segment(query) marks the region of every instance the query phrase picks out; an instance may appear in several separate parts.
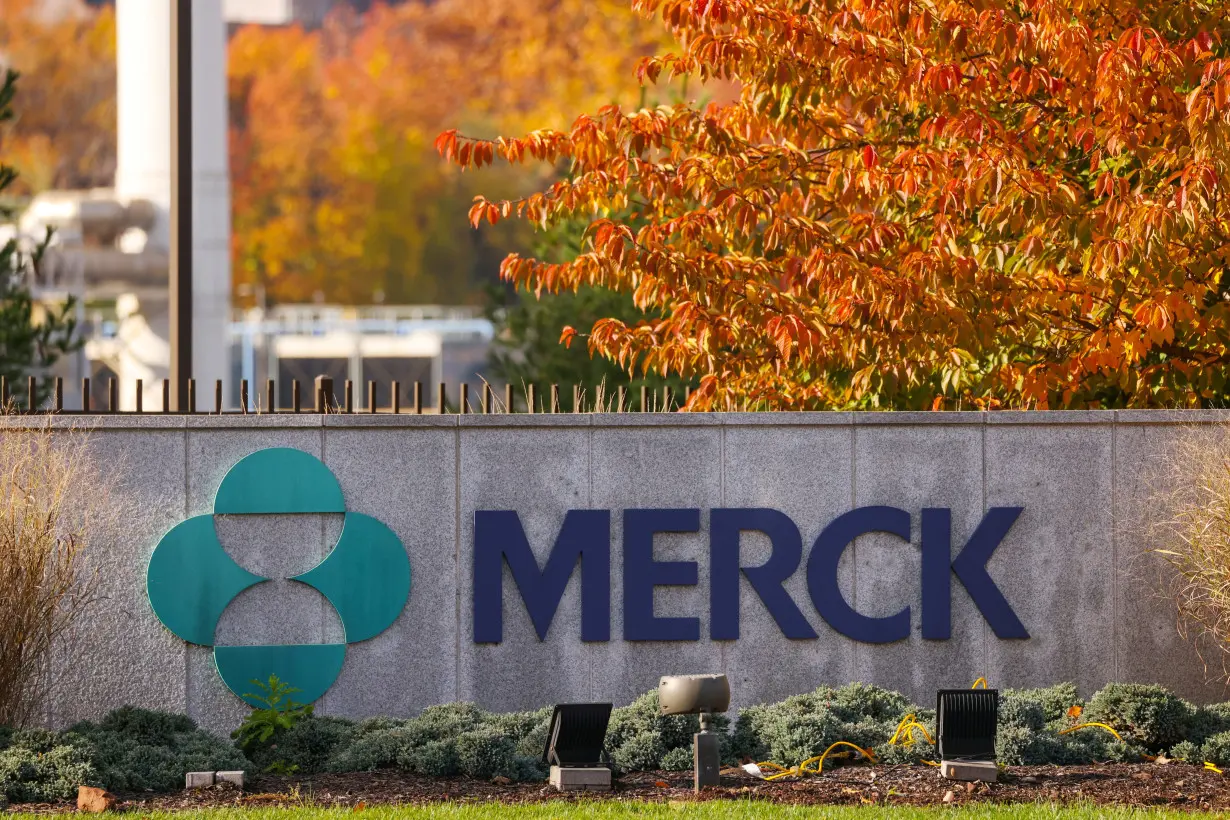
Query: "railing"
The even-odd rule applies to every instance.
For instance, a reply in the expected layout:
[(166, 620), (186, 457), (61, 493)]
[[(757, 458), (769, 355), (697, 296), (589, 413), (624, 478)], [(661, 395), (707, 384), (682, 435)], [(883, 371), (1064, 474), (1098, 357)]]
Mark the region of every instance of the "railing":
[(146, 407), (144, 383), (138, 379), (135, 384), (135, 410), (121, 410), (117, 379), (107, 379), (106, 407), (93, 406), (90, 378), (82, 379), (80, 408), (64, 407), (64, 379), (44, 380), (51, 383), (50, 398), (39, 401), (39, 379), (28, 377), (24, 396), (14, 395), (6, 378), (0, 376), (0, 411), (12, 414), (145, 414), (238, 415), (316, 413), (451, 414), (633, 412), (673, 412), (687, 402), (688, 392), (679, 397), (668, 387), (657, 391), (642, 385), (638, 391), (600, 386), (592, 392), (573, 384), (571, 402), (565, 407), (559, 384), (552, 384), (545, 393), (532, 383), (518, 393), (511, 384), (505, 385), (499, 398), (491, 385), (484, 382), (472, 398), (469, 385), (461, 382), (452, 393), (445, 382), (437, 384), (434, 396), (428, 396), (421, 381), (410, 385), (408, 405), (402, 406), (401, 382), (391, 381), (383, 391), (377, 381), (367, 381), (365, 397), (356, 398), (354, 382), (345, 379), (339, 399), (332, 377), (318, 377), (308, 386), (312, 392), (310, 405), (303, 404), (303, 386), (298, 379), (291, 382), (291, 405), (278, 407), (276, 380), (266, 380), (263, 393), (251, 393), (248, 380), (241, 380), (237, 408), (225, 408), (222, 380), (214, 381), (212, 410), (198, 410), (197, 380), (187, 380), (188, 410), (182, 413), (172, 409), (171, 380), (161, 379), (161, 400), (156, 407)]

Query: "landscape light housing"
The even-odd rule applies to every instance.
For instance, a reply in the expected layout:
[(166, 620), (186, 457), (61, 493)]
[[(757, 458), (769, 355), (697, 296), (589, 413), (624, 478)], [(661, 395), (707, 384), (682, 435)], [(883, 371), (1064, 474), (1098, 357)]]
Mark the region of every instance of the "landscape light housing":
[(712, 714), (727, 711), (730, 703), (730, 688), (728, 678), (720, 674), (665, 676), (661, 678), (658, 690), (660, 715), (700, 714), (700, 732), (694, 735), (694, 789), (699, 792), (704, 786), (717, 786), (720, 781), (720, 739), (718, 734), (711, 731), (710, 718)]
[(990, 689), (962, 689), (958, 690), (940, 690), (937, 694), (937, 751), (941, 761), (994, 761), (998, 716), (998, 691)]
[(601, 762), (605, 738), (613, 706), (609, 703), (592, 703), (588, 704), (559, 704), (555, 706), (549, 727), (547, 743), (543, 755), (543, 763), (564, 768), (597, 767)]

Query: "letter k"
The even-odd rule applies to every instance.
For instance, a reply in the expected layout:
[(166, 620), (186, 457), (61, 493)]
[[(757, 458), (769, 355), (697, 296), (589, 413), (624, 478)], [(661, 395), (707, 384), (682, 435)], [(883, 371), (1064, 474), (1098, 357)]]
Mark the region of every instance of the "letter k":
[(1024, 509), (1020, 507), (996, 507), (989, 510), (957, 557), (951, 559), (951, 510), (944, 508), (930, 508), (922, 510), (922, 636), (927, 639), (947, 639), (951, 637), (951, 575), (955, 574), (997, 637), (1002, 639), (1029, 638), (1029, 634), (987, 571), (986, 564)]

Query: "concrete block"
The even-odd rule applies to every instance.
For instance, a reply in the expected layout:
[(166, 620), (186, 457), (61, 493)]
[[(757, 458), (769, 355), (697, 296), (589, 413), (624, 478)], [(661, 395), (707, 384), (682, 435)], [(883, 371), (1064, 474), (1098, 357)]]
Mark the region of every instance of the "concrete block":
[(1114, 607), (1114, 534), (1112, 483), (1112, 424), (1083, 424), (1071, 425), (1017, 424), (987, 425), (985, 451), (986, 506), (1023, 506), (1024, 511), (986, 566), (1031, 637), (1027, 640), (1000, 640), (988, 633), (988, 661), (985, 677), (999, 688), (1045, 686), (1072, 680), (1086, 697), (1114, 678), (1116, 622)]
[(475, 510), (517, 510), (526, 538), (540, 566), (546, 562), (568, 510), (595, 507), (589, 481), (589, 445), (591, 430), (586, 427), (545, 428), (460, 428), (458, 485), (460, 489), (457, 579), (458, 599), (458, 700), (473, 701), (486, 708), (501, 710), (533, 709), (559, 702), (594, 700), (591, 659), (597, 645), (580, 641), (580, 573), (573, 572), (545, 640), (539, 639), (507, 566), (503, 576), (503, 641), (498, 644), (473, 643), (473, 554)]
[[(662, 426), (594, 427), (592, 434), (591, 479), (593, 508), (612, 510), (612, 642), (593, 645), (592, 699), (623, 705), (657, 686), (661, 675), (726, 672), (723, 645), (709, 639), (709, 510), (722, 504), (722, 426), (706, 424), (698, 427)], [(700, 640), (693, 642), (623, 641), (623, 510), (631, 508), (700, 508), (700, 532), (657, 535), (654, 540), (655, 561), (694, 561), (699, 565), (697, 586), (660, 587), (654, 593), (654, 614), (658, 617), (698, 617)], [(694, 414), (677, 414), (673, 419)]]
[(568, 768), (551, 765), (549, 777), (549, 784), (560, 791), (609, 791), (611, 787), (611, 770), (605, 767), (587, 768)]
[(770, 413), (752, 412), (729, 412), (721, 414), (721, 424), (730, 427), (773, 427), (782, 426), (795, 427), (830, 426), (845, 426), (852, 425), (856, 416), (854, 412), (838, 411), (799, 411)]
[(326, 428), (324, 460), (341, 484), (348, 510), (377, 517), (396, 534), (409, 554), (412, 584), (406, 608), (392, 626), (372, 639), (349, 646), (342, 675), (320, 702), (320, 713), (357, 718), (384, 715), (403, 717), (413, 715), (430, 705), (457, 700), (457, 585), (456, 428), (425, 426), (367, 428)]
[(940, 777), (951, 780), (973, 782), (997, 782), (998, 776), (998, 768), (994, 762), (984, 761), (946, 761), (941, 761), (940, 772)]
[(185, 445), (183, 430), (155, 429), (93, 431), (88, 438), (91, 457), (113, 482), (103, 518), (95, 522), (86, 555), (87, 571), (97, 570), (97, 600), (54, 650), (46, 719), (52, 726), (66, 726), (84, 719), (97, 719), (110, 710), (131, 703), (174, 711), (185, 710), (184, 644), (164, 629), (150, 608), (145, 591), (145, 568), (160, 537), (185, 516)]
[(185, 789), (191, 789), (204, 788), (213, 786), (215, 781), (215, 773), (211, 771), (209, 772), (187, 772), (185, 778)]
[(650, 413), (628, 412), (626, 413), (601, 413), (592, 415), (594, 427), (615, 427), (619, 428), (634, 427), (645, 427), (666, 430), (674, 428), (717, 426), (723, 423), (723, 413)]
[[(418, 429), (425, 428), (456, 428), (458, 424), (458, 415), (415, 414), (407, 412), (407, 405), (403, 403), (402, 413), (395, 415), (390, 413), (370, 414), (332, 414), (323, 416), (323, 426), (328, 429), (337, 428), (351, 429), (378, 428)], [(403, 383), (402, 390), (407, 387)]]
[(985, 423), (987, 414), (980, 411), (882, 411), (878, 412), (865, 412), (853, 414), (855, 424), (860, 427), (867, 426), (890, 425), (894, 426), (907, 425), (919, 425), (930, 427), (960, 425), (977, 425)]
[[(799, 567), (783, 586), (818, 636), (818, 640), (788, 640), (745, 577), (740, 580), (740, 640), (721, 643), (734, 707), (777, 701), (794, 694), (811, 691), (823, 684), (838, 686), (858, 679), (854, 643), (840, 635), (821, 619), (811, 601), (806, 582), (806, 559), (816, 538), (827, 523), (850, 508), (853, 488), (852, 471), (853, 427), (848, 423), (809, 427), (736, 425), (724, 429), (722, 499), (724, 507), (772, 508), (788, 514), (799, 528), (804, 552)], [(741, 538), (741, 566), (760, 566), (771, 557), (772, 544), (766, 534), (746, 531)], [(852, 555), (839, 566), (839, 585), (848, 592), (853, 588), (854, 576)], [(849, 414), (778, 414), (841, 417)]]
[[(951, 637), (947, 640), (924, 640), (921, 635), (921, 510), (929, 507), (950, 508), (952, 519), (952, 554), (954, 558), (981, 520), (983, 512), (982, 461), (982, 424), (943, 424), (855, 426), (855, 507), (885, 505), (908, 511), (912, 522), (909, 544), (894, 535), (878, 533), (858, 538), (843, 557), (852, 558), (855, 566), (854, 590), (849, 600), (862, 615), (886, 618), (908, 606), (912, 614), (909, 640), (888, 644), (861, 644), (857, 646), (857, 673), (850, 680), (867, 681), (908, 694), (917, 703), (931, 703), (938, 688), (963, 688), (983, 674), (986, 665), (984, 620), (954, 576), (952, 583)], [(981, 417), (979, 413), (949, 414), (944, 416)], [(898, 416), (884, 413), (875, 416)]]
[(242, 771), (220, 771), (216, 773), (216, 780), (219, 784), (224, 783), (230, 783), (242, 789), (245, 783), (245, 773)]

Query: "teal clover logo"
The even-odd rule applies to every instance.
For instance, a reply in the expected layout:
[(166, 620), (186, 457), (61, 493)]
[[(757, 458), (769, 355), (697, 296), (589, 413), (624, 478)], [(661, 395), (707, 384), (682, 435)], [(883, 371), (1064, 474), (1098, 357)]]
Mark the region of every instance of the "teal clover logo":
[[(266, 681), (272, 674), (298, 688), (297, 702), (312, 703), (330, 688), (341, 672), (347, 645), (371, 639), (389, 627), (403, 611), (411, 588), (411, 568), (402, 542), (387, 526), (371, 516), (346, 511), (340, 485), (326, 466), (314, 456), (292, 448), (269, 448), (244, 457), (230, 469), (216, 492), (213, 513), (190, 518), (173, 527), (157, 544), (147, 568), (147, 591), (154, 613), (168, 630), (189, 643), (212, 647), (218, 674), (231, 691), (242, 698), (253, 680)], [(245, 570), (227, 554), (217, 538), (213, 515), (276, 514), (306, 514), (341, 513), (345, 516), (340, 539), (316, 568), (290, 579), (315, 588), (333, 605), (343, 625), (345, 644), (249, 646), (220, 646), (215, 643), (216, 626), (224, 610), (243, 590), (269, 580)]]

